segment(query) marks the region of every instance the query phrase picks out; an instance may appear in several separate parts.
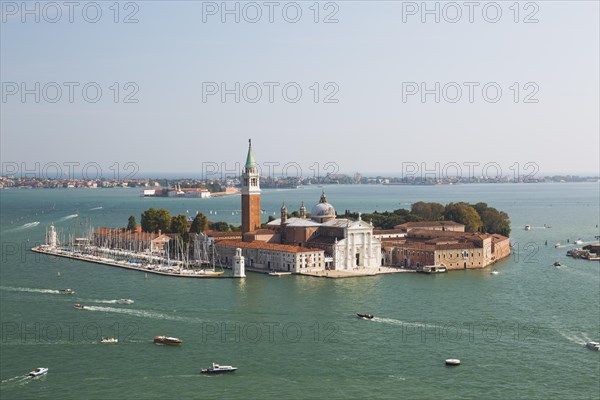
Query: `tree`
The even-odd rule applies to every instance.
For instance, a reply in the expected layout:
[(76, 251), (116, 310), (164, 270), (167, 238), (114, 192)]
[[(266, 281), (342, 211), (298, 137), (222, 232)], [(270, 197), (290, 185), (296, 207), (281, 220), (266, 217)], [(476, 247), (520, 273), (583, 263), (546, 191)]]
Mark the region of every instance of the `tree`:
[(126, 230), (129, 231), (133, 231), (136, 229), (137, 225), (135, 217), (132, 214), (128, 219), (128, 224)]
[(445, 219), (459, 223), (464, 224), (466, 232), (477, 232), (481, 230), (483, 226), (481, 219), (475, 208), (465, 203), (449, 203), (445, 208), (444, 217)]
[(171, 217), (168, 210), (164, 209), (166, 208), (158, 209), (150, 208), (142, 213), (141, 218), (141, 224), (143, 232), (152, 232), (156, 233), (160, 230), (163, 232), (168, 232), (170, 225)]
[(412, 204), (411, 209), (411, 214), (419, 217), (423, 220), (431, 221), (440, 220), (444, 217), (444, 206), (441, 204), (433, 202), (417, 202)]
[(511, 230), (510, 225), (510, 220), (507, 214), (504, 212), (499, 211), (494, 208), (488, 208), (481, 213), (481, 217), (483, 225), (484, 232), (493, 234), (496, 233), (505, 236), (509, 236)]
[(230, 230), (230, 226), (228, 223), (221, 221), (220, 222), (216, 222), (212, 224), (211, 229), (212, 229), (219, 232), (226, 232)]
[(175, 217), (171, 218), (170, 225), (170, 232), (172, 233), (176, 233), (180, 235), (184, 235), (187, 231), (187, 219), (186, 215), (182, 214), (180, 214)]
[(201, 213), (197, 213), (191, 225), (190, 232), (199, 233), (206, 231), (208, 228), (208, 221), (207, 217), (203, 214)]

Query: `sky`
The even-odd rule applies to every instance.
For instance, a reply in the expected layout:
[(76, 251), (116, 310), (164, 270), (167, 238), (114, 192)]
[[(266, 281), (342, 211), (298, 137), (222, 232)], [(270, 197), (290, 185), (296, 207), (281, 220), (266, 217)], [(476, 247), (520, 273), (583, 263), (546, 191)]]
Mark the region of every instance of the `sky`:
[(598, 1), (466, 2), (337, 1), (259, 2), (143, 1), (121, 2), (0, 2), (0, 76), (2, 83), (0, 119), (2, 174), (72, 175), (133, 177), (149, 173), (178, 173), (200, 177), (239, 170), (246, 157), (248, 138), (252, 138), (254, 153), (263, 171), (281, 174), (323, 175), (328, 172), (401, 174), (410, 170), (438, 174), (454, 170), (466, 175), (470, 167), (476, 175), (500, 171), (503, 175), (561, 173), (600, 175), (599, 68), (599, 5)]

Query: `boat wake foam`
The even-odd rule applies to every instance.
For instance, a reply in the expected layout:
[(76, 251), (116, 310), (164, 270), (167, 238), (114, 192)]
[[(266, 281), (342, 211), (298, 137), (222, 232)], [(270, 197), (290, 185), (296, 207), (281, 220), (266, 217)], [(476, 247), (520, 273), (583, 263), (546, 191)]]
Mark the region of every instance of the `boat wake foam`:
[(126, 308), (119, 308), (99, 306), (85, 306), (84, 310), (118, 313), (142, 318), (146, 318), (166, 320), (186, 322), (203, 322), (198, 319), (184, 317), (174, 316), (162, 313), (150, 311), (134, 309)]
[(418, 322), (407, 322), (395, 319), (387, 318), (373, 317), (370, 321), (385, 323), (395, 325), (407, 326), (418, 327), (427, 327), (428, 325), (429, 324)]
[(40, 224), (40, 222), (38, 221), (33, 221), (35, 222), (26, 223), (18, 227), (13, 228), (5, 231), (3, 232), (12, 232), (26, 229), (34, 227)]
[(82, 300), (82, 302), (100, 303), (103, 304), (133, 304), (135, 300), (129, 299), (119, 299), (107, 300), (95, 299), (91, 299), (89, 300)]
[(558, 329), (558, 333), (570, 342), (581, 345), (584, 345), (592, 340), (589, 336), (582, 332), (576, 333), (566, 332), (566, 333), (559, 330)]
[(79, 215), (77, 214), (72, 214), (67, 216), (66, 216), (59, 219), (59, 223), (61, 221), (64, 221), (75, 218)]
[(37, 293), (56, 294), (60, 294), (59, 290), (49, 289), (24, 288), (22, 287), (5, 287), (1, 286), (0, 290), (12, 291), (17, 292), (24, 292)]
[(100, 207), (96, 207), (88, 209), (91, 211), (103, 209), (103, 208), (101, 205)]

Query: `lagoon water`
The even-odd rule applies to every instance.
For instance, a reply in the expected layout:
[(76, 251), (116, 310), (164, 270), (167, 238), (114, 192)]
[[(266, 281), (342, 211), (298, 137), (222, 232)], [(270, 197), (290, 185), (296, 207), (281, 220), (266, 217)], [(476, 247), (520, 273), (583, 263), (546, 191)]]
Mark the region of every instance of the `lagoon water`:
[[(148, 207), (167, 207), (172, 214), (203, 212), (211, 219), (240, 224), (240, 196), (205, 199), (141, 198), (137, 189), (1, 190), (0, 195), (2, 258), (0, 269), (0, 398), (5, 399), (40, 399), (269, 398), (308, 398), (331, 399), (361, 398), (454, 399), (595, 399), (600, 397), (600, 353), (585, 349), (586, 340), (600, 341), (600, 263), (565, 257), (575, 238), (590, 242), (599, 234), (600, 198), (598, 183), (574, 184), (508, 184), (445, 186), (330, 186), (288, 190), (263, 190), (264, 219), (277, 212), (284, 199), (289, 210), (297, 209), (302, 199), (310, 210), (324, 189), (335, 209), (367, 212), (409, 208), (414, 201), (483, 201), (511, 215), (513, 255), (493, 266), (500, 272), (491, 276), (490, 270), (453, 272), (436, 276), (405, 274), (334, 280), (295, 276), (273, 277), (250, 273), (245, 280), (219, 279), (200, 280), (164, 277), (110, 267), (34, 254), (26, 250), (44, 239), (45, 228), (52, 223), (61, 231), (70, 232), (76, 223), (98, 226), (125, 226), (129, 215), (139, 216)], [(201, 376), (199, 370), (215, 361), (240, 368), (233, 375)], [(152, 344), (154, 335), (172, 335), (185, 340), (180, 348)], [(35, 380), (22, 377), (35, 367), (49, 367), (49, 375)], [(100, 336), (117, 336), (119, 344), (99, 345)], [(444, 367), (446, 358), (461, 358), (461, 367)], [(375, 314), (371, 322), (354, 317), (357, 311)], [(59, 288), (74, 288), (75, 296), (57, 294)], [(120, 297), (134, 299), (134, 304), (115, 304)], [(72, 308), (73, 302), (91, 306), (83, 311)], [(563, 265), (557, 268), (551, 264), (558, 259)]]

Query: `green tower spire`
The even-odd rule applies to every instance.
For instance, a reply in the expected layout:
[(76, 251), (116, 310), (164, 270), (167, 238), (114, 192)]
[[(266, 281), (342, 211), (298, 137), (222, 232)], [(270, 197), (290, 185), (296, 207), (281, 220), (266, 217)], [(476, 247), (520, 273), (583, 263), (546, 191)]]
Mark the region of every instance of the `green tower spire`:
[(249, 145), (247, 157), (245, 167), (248, 171), (248, 169), (256, 167), (256, 163), (254, 157), (252, 149), (251, 139), (249, 139)]

